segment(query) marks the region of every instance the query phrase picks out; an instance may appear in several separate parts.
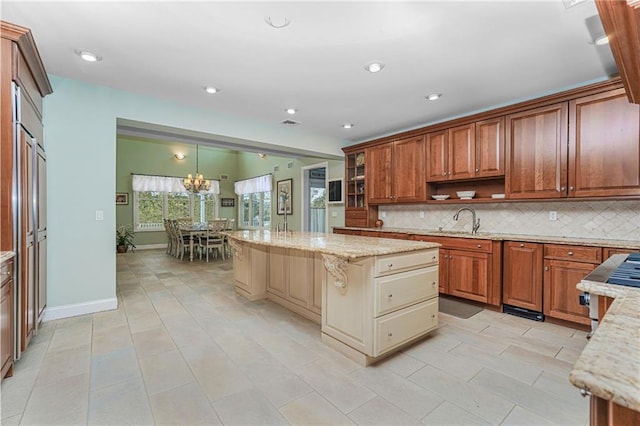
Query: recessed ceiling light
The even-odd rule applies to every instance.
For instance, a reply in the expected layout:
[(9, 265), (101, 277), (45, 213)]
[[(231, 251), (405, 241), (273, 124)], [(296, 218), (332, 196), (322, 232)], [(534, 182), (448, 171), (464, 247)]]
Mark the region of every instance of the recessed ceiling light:
[(594, 39), (593, 43), (596, 45), (600, 46), (605, 45), (609, 43), (609, 39), (607, 35), (605, 34), (602, 35)]
[(214, 94), (219, 92), (221, 90), (212, 86), (206, 86), (203, 88), (207, 93), (212, 94)]
[(90, 51), (84, 50), (75, 50), (75, 53), (79, 55), (82, 59), (88, 62), (96, 62), (102, 60), (102, 57)]
[(433, 93), (428, 95), (427, 94), (426, 99), (433, 101), (438, 99), (443, 96), (442, 95), (442, 94), (437, 93)]
[(285, 17), (282, 21), (278, 22), (274, 22), (270, 15), (269, 17), (265, 17), (265, 23), (269, 26), (276, 29), (281, 29), (286, 27), (290, 25), (291, 24), (291, 20), (289, 18)]
[(371, 62), (364, 67), (366, 71), (373, 73), (376, 73), (382, 70), (385, 66), (385, 64), (378, 62)]
[(297, 109), (293, 108), (290, 108), (286, 109), (286, 112), (291, 115), (295, 114), (297, 111)]
[(355, 124), (350, 123), (346, 123), (341, 126), (345, 129), (350, 129), (355, 126), (353, 125)]

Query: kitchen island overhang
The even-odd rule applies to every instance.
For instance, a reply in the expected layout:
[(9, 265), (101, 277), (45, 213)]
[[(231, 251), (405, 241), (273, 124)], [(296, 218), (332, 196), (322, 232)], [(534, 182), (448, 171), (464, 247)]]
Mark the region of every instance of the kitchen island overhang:
[(301, 232), (285, 232), (244, 230), (227, 233), (233, 254), (234, 274), (234, 286), (237, 293), (250, 300), (269, 299), (321, 325), (322, 341), (363, 365), (369, 365), (418, 340), (438, 327), (438, 244), (434, 243), (332, 234)]

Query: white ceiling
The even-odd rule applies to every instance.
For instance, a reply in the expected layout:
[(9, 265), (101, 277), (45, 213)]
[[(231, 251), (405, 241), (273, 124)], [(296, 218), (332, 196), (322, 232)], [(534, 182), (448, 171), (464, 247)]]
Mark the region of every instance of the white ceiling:
[[(420, 126), (455, 116), (565, 89), (617, 73), (609, 47), (590, 43), (601, 27), (593, 0), (566, 9), (562, 0), (539, 1), (307, 2), (113, 2), (1, 1), (1, 19), (31, 28), (47, 71), (51, 74), (184, 103), (279, 126), (280, 121), (290, 118), (301, 122), (297, 129), (355, 142)], [(95, 64), (82, 61), (73, 51), (80, 49), (92, 50), (104, 58)], [(387, 66), (377, 74), (366, 73), (363, 66), (372, 61), (382, 61)], [(291, 24), (278, 30), (264, 23), (269, 16), (275, 25), (290, 19)], [(222, 89), (218, 94), (208, 95), (201, 89), (208, 84)], [(445, 96), (434, 102), (426, 101), (424, 96), (437, 91)], [(300, 113), (290, 117), (284, 110), (292, 106)], [(348, 121), (356, 126), (348, 131), (340, 126)]]

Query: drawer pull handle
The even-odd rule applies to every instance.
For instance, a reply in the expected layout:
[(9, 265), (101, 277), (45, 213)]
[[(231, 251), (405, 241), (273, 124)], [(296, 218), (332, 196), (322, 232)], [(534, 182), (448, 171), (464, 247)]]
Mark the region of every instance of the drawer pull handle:
[(432, 286), (436, 287), (434, 286), (436, 286), (436, 282), (432, 282)]
[(390, 331), (388, 334), (388, 337), (392, 337), (392, 333)]
[(521, 248), (525, 246), (525, 245), (521, 243), (520, 246)]
[(390, 294), (389, 293), (388, 298), (392, 298), (392, 294)]
[(568, 254), (569, 256), (573, 256), (574, 253), (571, 251), (569, 251)]
[(477, 244), (477, 245), (478, 248), (482, 248), (482, 245), (481, 244)]
[(392, 262), (391, 264), (390, 262), (388, 265), (388, 268), (392, 268), (393, 266)]

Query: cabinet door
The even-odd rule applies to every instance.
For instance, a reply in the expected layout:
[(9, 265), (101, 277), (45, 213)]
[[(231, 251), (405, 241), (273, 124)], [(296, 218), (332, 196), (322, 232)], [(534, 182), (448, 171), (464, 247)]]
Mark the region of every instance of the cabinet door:
[(580, 292), (576, 287), (579, 282), (597, 266), (593, 264), (554, 260), (544, 260), (544, 314), (556, 318), (582, 324), (589, 325), (590, 321), (588, 315), (588, 307), (580, 305), (578, 300)]
[(269, 270), (269, 277), (267, 285), (267, 290), (284, 298), (286, 294), (286, 280), (288, 273), (287, 269), (288, 265), (287, 258), (287, 250), (282, 248), (274, 247), (269, 247), (269, 262), (268, 266)]
[(287, 250), (287, 260), (288, 264), (287, 273), (287, 299), (305, 308), (309, 307), (310, 301), (313, 295), (314, 289), (314, 278), (313, 253), (299, 250)]
[(395, 141), (393, 153), (393, 191), (394, 201), (399, 202), (418, 202), (426, 200), (425, 177), (424, 167), (425, 153), (425, 146), (424, 135), (418, 137)]
[(542, 244), (514, 242), (507, 242), (504, 244), (503, 287), (502, 303), (532, 310), (542, 312), (543, 284), (543, 248)]
[(366, 149), (366, 177), (367, 199), (368, 203), (375, 204), (388, 203), (393, 202), (392, 183), (392, 159), (393, 143), (385, 144)]
[(35, 328), (36, 314), (36, 281), (34, 214), (33, 202), (34, 198), (34, 161), (33, 157), (35, 142), (25, 130), (20, 128), (20, 179), (19, 184), (20, 190), (20, 243), (18, 255), (20, 268), (20, 287), (21, 325), (20, 346), (22, 351), (26, 350)]
[(14, 345), (13, 338), (14, 326), (13, 303), (13, 289), (14, 283), (13, 278), (5, 279), (5, 276), (12, 276), (13, 272), (13, 263), (11, 262), (2, 266), (2, 271), (10, 275), (4, 275), (0, 278), (4, 281), (0, 288), (0, 364), (1, 370), (0, 379), (4, 378), (5, 374), (11, 375), (11, 371), (13, 363), (13, 351)]
[(608, 92), (581, 98), (570, 102), (569, 149), (569, 196), (576, 197), (640, 195), (640, 105), (628, 103), (624, 88)]
[(434, 182), (447, 180), (448, 156), (448, 130), (443, 130), (443, 131), (432, 133), (428, 133), (426, 136), (426, 181)]
[(468, 299), (488, 303), (488, 285), (491, 280), (491, 254), (479, 253), (455, 250), (450, 250), (449, 262), (449, 294)]
[(36, 197), (37, 201), (36, 218), (37, 225), (36, 248), (37, 282), (36, 286), (37, 292), (37, 319), (41, 320), (46, 306), (47, 270), (47, 232), (46, 209), (47, 204), (46, 199), (47, 192), (46, 179), (46, 157), (42, 148), (38, 146), (37, 151), (37, 178)]
[(504, 167), (504, 117), (477, 122), (475, 126), (475, 177), (481, 177), (503, 176), (505, 174)]
[(468, 179), (475, 176), (475, 123), (470, 124), (449, 129), (448, 167), (447, 174), (448, 179)]
[(448, 286), (449, 278), (449, 250), (444, 249), (440, 248), (439, 251), (439, 293), (444, 294), (449, 294), (449, 284)]
[(509, 198), (557, 198), (566, 196), (567, 176), (567, 140), (568, 106), (566, 102), (519, 113), (508, 116), (506, 122), (506, 174), (505, 185), (506, 193)]

